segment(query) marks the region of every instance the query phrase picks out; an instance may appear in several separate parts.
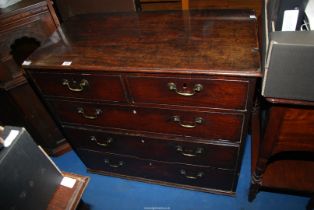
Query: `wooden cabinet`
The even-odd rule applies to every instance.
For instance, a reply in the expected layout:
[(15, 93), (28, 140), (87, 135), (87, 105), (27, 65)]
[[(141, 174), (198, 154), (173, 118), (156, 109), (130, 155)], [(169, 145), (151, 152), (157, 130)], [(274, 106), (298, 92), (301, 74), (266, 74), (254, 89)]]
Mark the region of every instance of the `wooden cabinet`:
[(60, 154), (66, 151), (70, 148), (60, 131), (54, 120), (34, 91), (23, 74), (21, 67), (22, 62), (53, 33), (59, 25), (59, 23), (50, 1), (40, 0), (24, 0), (0, 10), (0, 79), (0, 96), (1, 100), (0, 107), (0, 120), (3, 125), (13, 125), (26, 127), (36, 142), (42, 146), (49, 154), (54, 155)]
[(61, 125), (66, 136), (83, 162), (90, 171), (110, 175), (173, 186), (219, 193), (233, 194), (236, 189), (244, 142), (247, 132), (247, 127), (251, 112), (256, 80), (260, 77), (256, 33), (256, 19), (251, 19), (249, 11), (209, 11), (185, 13), (181, 11), (171, 12), (104, 14), (74, 17), (53, 34), (50, 39), (29, 58), (31, 64), (24, 67)]
[(261, 116), (262, 131), (257, 123), (253, 128), (252, 167), (252, 181), (249, 196), (249, 200), (253, 200), (260, 189), (261, 190), (265, 189), (272, 190), (276, 190), (282, 192), (298, 193), (313, 196), (307, 208), (314, 209), (313, 192), (314, 194), (314, 180), (312, 175), (314, 172), (314, 120), (313, 102), (267, 98), (268, 102), (266, 107), (263, 111)]

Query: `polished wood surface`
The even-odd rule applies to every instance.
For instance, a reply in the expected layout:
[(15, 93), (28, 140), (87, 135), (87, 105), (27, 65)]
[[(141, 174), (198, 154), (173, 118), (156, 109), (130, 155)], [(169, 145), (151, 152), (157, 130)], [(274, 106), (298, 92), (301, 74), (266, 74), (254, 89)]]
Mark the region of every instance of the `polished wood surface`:
[(87, 186), (89, 181), (89, 177), (71, 173), (63, 172), (63, 176), (71, 178), (76, 180), (76, 182), (72, 189), (61, 185), (58, 186), (50, 201), (48, 205), (47, 210), (74, 210), (76, 209)]
[[(86, 15), (74, 17), (57, 30), (44, 45), (29, 57), (30, 65), (23, 66), (63, 128), (65, 134), (88, 169), (92, 172), (196, 190), (234, 195), (236, 189), (242, 154), (252, 108), (256, 80), (261, 76), (259, 69), (259, 53), (257, 49), (256, 19), (250, 17), (251, 11), (224, 11), (206, 10), (185, 12), (179, 11)], [(64, 65), (64, 61), (68, 61), (71, 65)]]
[(52, 6), (52, 2), (48, 0), (23, 0), (6, 8), (0, 9), (0, 95), (1, 100), (0, 107), (0, 121), (5, 125), (23, 126), (28, 130), (36, 142), (42, 146), (49, 154), (54, 155), (62, 154), (70, 149), (70, 147), (65, 140), (54, 120), (36, 93), (23, 74), (21, 67), (22, 62), (46, 39), (54, 32), (59, 25), (59, 22)]
[[(28, 59), (32, 62), (28, 67), (37, 68), (72, 69), (90, 71), (100, 71), (104, 70), (116, 72), (155, 72), (197, 74), (235, 75), (256, 77), (262, 75), (259, 71), (259, 54), (256, 49), (258, 45), (256, 37), (256, 19), (250, 18), (251, 12), (247, 11), (213, 11), (167, 12), (135, 13), (92, 15), (74, 17), (55, 32), (47, 42)], [(63, 61), (72, 61), (71, 66), (62, 66)]]

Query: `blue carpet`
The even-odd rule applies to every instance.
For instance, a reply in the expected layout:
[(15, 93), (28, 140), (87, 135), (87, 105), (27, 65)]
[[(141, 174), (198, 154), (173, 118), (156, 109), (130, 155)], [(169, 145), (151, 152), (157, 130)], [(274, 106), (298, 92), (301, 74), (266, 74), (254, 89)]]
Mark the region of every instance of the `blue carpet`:
[(61, 170), (89, 176), (90, 180), (89, 184), (83, 196), (84, 202), (91, 206), (91, 210), (146, 210), (150, 209), (178, 210), (264, 210), (304, 210), (309, 198), (305, 197), (267, 192), (260, 192), (252, 203), (247, 202), (247, 195), (250, 179), (250, 137), (246, 142), (240, 177), (235, 197), (193, 191), (151, 184), (111, 177), (94, 174), (87, 172), (84, 165), (73, 151), (67, 153), (59, 157), (53, 159), (54, 161)]

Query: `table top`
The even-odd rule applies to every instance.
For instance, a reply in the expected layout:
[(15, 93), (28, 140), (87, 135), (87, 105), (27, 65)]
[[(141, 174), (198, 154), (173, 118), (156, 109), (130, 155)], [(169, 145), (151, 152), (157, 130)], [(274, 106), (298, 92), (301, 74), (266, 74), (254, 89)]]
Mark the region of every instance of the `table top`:
[(47, 210), (75, 210), (79, 203), (81, 199), (83, 193), (89, 181), (89, 177), (83, 176), (76, 174), (69, 173), (63, 172), (64, 177), (69, 177), (75, 179), (76, 181), (75, 185), (71, 188), (60, 185), (58, 186), (49, 203)]
[[(155, 12), (94, 14), (75, 16), (61, 26), (29, 59), (32, 63), (24, 66), (24, 68), (41, 69), (64, 69), (92, 71), (106, 70), (115, 72), (119, 71), (156, 73), (180, 73), (224, 75), (261, 76), (257, 34), (257, 22), (253, 12), (248, 10), (193, 10), (189, 11), (161, 11)], [(64, 61), (69, 61), (72, 65), (62, 65)]]
[(277, 98), (265, 97), (268, 102), (273, 104), (284, 105), (295, 105), (308, 106), (312, 106), (312, 107), (314, 106), (314, 102), (312, 101), (297, 100), (291, 99), (285, 99)]

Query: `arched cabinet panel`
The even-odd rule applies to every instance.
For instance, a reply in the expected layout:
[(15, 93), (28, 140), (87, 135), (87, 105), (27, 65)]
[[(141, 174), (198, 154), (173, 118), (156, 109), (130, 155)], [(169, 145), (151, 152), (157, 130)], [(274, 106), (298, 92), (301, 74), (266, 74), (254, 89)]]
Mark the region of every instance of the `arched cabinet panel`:
[(69, 147), (59, 129), (56, 125), (54, 120), (48, 112), (45, 106), (32, 88), (25, 77), (21, 68), (22, 62), (53, 33), (59, 25), (58, 20), (50, 0), (23, 0), (6, 8), (0, 9), (0, 96), (1, 100), (0, 107), (0, 120), (1, 124), (7, 125), (24, 126), (30, 133), (36, 142), (42, 146), (49, 154), (55, 155), (60, 154), (69, 149)]

